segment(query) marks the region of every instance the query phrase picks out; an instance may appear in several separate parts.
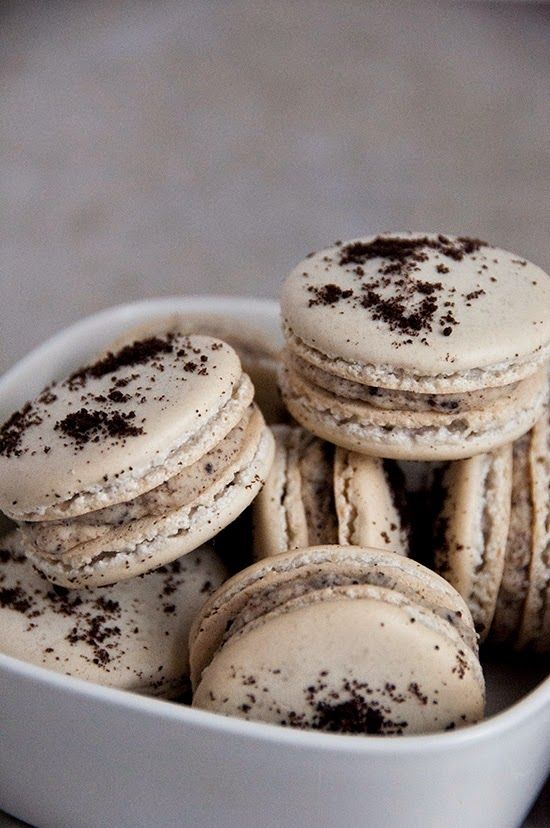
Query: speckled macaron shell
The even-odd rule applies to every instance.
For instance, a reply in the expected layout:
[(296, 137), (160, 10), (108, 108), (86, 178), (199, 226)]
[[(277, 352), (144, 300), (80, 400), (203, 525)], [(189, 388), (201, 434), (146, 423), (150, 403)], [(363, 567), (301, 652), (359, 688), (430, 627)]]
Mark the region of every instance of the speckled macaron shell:
[(408, 540), (383, 461), (341, 449), (321, 440), (299, 426), (278, 425), (273, 427), (276, 447), (274, 464), (263, 489), (254, 503), (254, 554), (257, 559), (309, 546), (334, 543), (387, 548), (402, 554), (408, 554)]
[(136, 340), (145, 337), (172, 332), (178, 332), (185, 335), (196, 334), (210, 336), (222, 340), (234, 348), (239, 356), (244, 372), (250, 376), (255, 389), (255, 399), (268, 423), (284, 422), (288, 417), (282, 402), (277, 383), (277, 369), (279, 353), (265, 333), (253, 326), (220, 314), (198, 313), (178, 313), (151, 318), (138, 326), (132, 327), (110, 344), (109, 349), (115, 350)]
[(444, 496), (443, 508), (437, 520), (435, 548), (435, 569), (454, 586), (468, 604), (477, 630), (483, 640), (489, 632), (495, 611), (503, 571), (509, 526), (512, 488), (512, 446), (507, 445), (493, 453), (481, 455), (449, 464), (441, 483)]
[(230, 636), (204, 671), (193, 698), (194, 706), (230, 715), (296, 727), (344, 733), (387, 735), (422, 733), (450, 729), (480, 720), (484, 710), (484, 681), (477, 658), (448, 623), (391, 590), (366, 585), (324, 590), (300, 597), (249, 624)]
[[(213, 537), (239, 515), (252, 501), (262, 486), (271, 466), (273, 455), (273, 438), (259, 410), (254, 406), (251, 417), (230, 433), (231, 446), (227, 456), (223, 448), (206, 456), (199, 466), (193, 466), (162, 486), (159, 492), (152, 491), (142, 496), (146, 502), (111, 508), (113, 514), (102, 516), (111, 522), (101, 523), (100, 512), (84, 516), (77, 522), (63, 522), (49, 527), (28, 525), (22, 529), (26, 553), (35, 566), (53, 582), (63, 586), (75, 588), (113, 583), (149, 571), (189, 552)], [(149, 505), (151, 513), (143, 513)], [(125, 514), (119, 521), (119, 512)]]
[(470, 613), (463, 599), (445, 580), (417, 562), (391, 552), (350, 546), (346, 547), (328, 545), (299, 550), (263, 559), (234, 576), (205, 605), (195, 621), (190, 634), (191, 670), (194, 687), (198, 683), (202, 670), (208, 664), (227, 631), (239, 619), (250, 619), (302, 594), (329, 586), (341, 586), (364, 583), (396, 590), (454, 624), (472, 649), (478, 648)]
[(338, 517), (338, 542), (342, 545), (353, 545), (387, 549), (407, 556), (409, 549), (408, 534), (403, 524), (391, 483), (383, 462), (380, 458), (370, 457), (337, 447), (334, 456), (334, 495), (336, 510)]
[(253, 504), (254, 546), (254, 557), (258, 559), (313, 545), (338, 542), (338, 533), (332, 481), (334, 448), (300, 427), (276, 424), (272, 429), (275, 440), (275, 458), (265, 485)]
[(514, 444), (513, 453), (512, 509), (503, 572), (491, 634), (491, 638), (499, 643), (546, 652), (550, 650), (549, 623), (550, 541), (550, 456), (548, 410), (530, 432)]
[(533, 519), (532, 544), (528, 586), (516, 644), (519, 649), (530, 648), (538, 652), (550, 653), (550, 407), (537, 423), (532, 431), (531, 437), (530, 464), (532, 487)]
[[(548, 359), (550, 351), (550, 278), (540, 268), (514, 254), (473, 240), (449, 237), (420, 233), (392, 233), (379, 237), (369, 237), (337, 245), (314, 254), (296, 266), (284, 284), (280, 301), (287, 340), (294, 353), (332, 373), (365, 384), (424, 393), (448, 393), (505, 385), (529, 376)], [(404, 244), (410, 244), (413, 255), (404, 255)], [(429, 241), (414, 248), (422, 238)]]
[[(170, 340), (157, 338), (158, 347), (152, 345), (146, 357), (140, 358), (143, 348), (135, 347), (136, 356), (109, 371), (110, 358), (52, 385), (36, 399), (19, 419), (26, 425), (13, 447), (19, 424), (5, 423), (0, 434), (0, 472), (2, 479), (0, 506), (11, 518), (23, 520), (47, 520), (77, 515), (130, 499), (160, 484), (211, 449), (236, 425), (252, 400), (253, 386), (242, 370), (238, 356), (227, 344), (209, 337), (175, 335)], [(80, 422), (83, 409), (87, 421)]]
[(157, 571), (107, 588), (74, 591), (55, 588), (37, 571), (8, 537), (0, 541), (0, 652), (52, 670), (104, 685), (167, 698), (183, 698), (189, 691), (188, 649), (187, 638), (192, 620), (209, 593), (222, 583), (228, 573), (211, 547), (205, 546)]
[(300, 424), (320, 437), (341, 446), (364, 454), (396, 459), (433, 461), (458, 459), (493, 450), (527, 432), (540, 416), (548, 397), (548, 377), (546, 368), (541, 370), (509, 389), (482, 409), (469, 410), (458, 414), (427, 411), (388, 410), (375, 407), (364, 401), (340, 398), (312, 384), (302, 376), (292, 371), (284, 357), (279, 379), (283, 397), (290, 412)]

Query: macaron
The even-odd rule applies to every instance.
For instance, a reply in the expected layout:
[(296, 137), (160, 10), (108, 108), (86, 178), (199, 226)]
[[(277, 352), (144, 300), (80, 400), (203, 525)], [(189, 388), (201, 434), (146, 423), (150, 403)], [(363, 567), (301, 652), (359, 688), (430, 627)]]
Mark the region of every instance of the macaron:
[(550, 421), (547, 409), (532, 429), (513, 444), (490, 454), (450, 464), (443, 478), (445, 501), (436, 528), (436, 546), (435, 563), (437, 570), (455, 586), (468, 603), (481, 637), (506, 646), (543, 652), (550, 652)]
[(253, 387), (233, 349), (217, 339), (171, 333), (139, 340), (107, 354), (63, 380), (51, 384), (37, 398), (12, 415), (0, 430), (0, 504), (7, 515), (21, 523), (26, 554), (49, 579), (67, 588), (114, 583), (161, 566), (202, 545), (244, 510), (257, 494), (269, 470), (273, 454), (273, 438), (253, 400)]
[(477, 656), (477, 644), (470, 613), (459, 595), (437, 575), (414, 561), (392, 553), (357, 547), (320, 546), (284, 554), (258, 562), (231, 579), (210, 597), (195, 621), (190, 636), (194, 706), (216, 712), (293, 727), (354, 734), (399, 735), (452, 729), (480, 720), (484, 710), (484, 680)]
[(439, 498), (444, 502), (437, 519), (435, 533), (435, 570), (448, 580), (464, 598), (470, 608), (476, 629), (483, 641), (488, 635), (496, 608), (498, 594), (502, 578), (510, 520), (512, 481), (512, 446), (509, 444), (493, 452), (450, 463), (438, 483), (440, 487)]
[(251, 379), (255, 390), (255, 400), (268, 423), (285, 422), (289, 417), (282, 402), (277, 382), (277, 375), (279, 360), (279, 348), (275, 347), (265, 332), (243, 321), (220, 314), (174, 312), (173, 314), (154, 317), (124, 332), (109, 346), (110, 350), (116, 350), (136, 340), (170, 332), (177, 332), (185, 335), (196, 334), (209, 336), (222, 340), (230, 345), (237, 353), (241, 361), (242, 367)]
[(210, 593), (222, 583), (226, 576), (225, 567), (211, 547), (205, 546), (152, 572), (106, 588), (87, 588), (77, 591), (51, 585), (31, 564), (21, 550), (13, 535), (0, 539), (0, 652), (42, 667), (107, 686), (168, 698), (187, 698), (189, 693), (188, 636), (192, 620)]
[(299, 426), (277, 425), (272, 428), (275, 439), (275, 458), (264, 487), (253, 503), (254, 548), (257, 559), (304, 547), (322, 544), (360, 545), (393, 550), (401, 554), (408, 554), (408, 534), (403, 485), (399, 470), (393, 462), (358, 454), (324, 441)]
[(550, 353), (550, 279), (541, 269), (518, 256), (475, 239), (434, 234), (394, 233), (343, 242), (311, 255), (294, 269), (283, 285), (281, 301), (285, 339), (280, 384), (288, 411), (306, 428), (325, 439), (363, 454), (413, 460), (443, 460), (464, 458), (498, 448), (529, 430), (540, 415), (548, 393), (547, 363)]

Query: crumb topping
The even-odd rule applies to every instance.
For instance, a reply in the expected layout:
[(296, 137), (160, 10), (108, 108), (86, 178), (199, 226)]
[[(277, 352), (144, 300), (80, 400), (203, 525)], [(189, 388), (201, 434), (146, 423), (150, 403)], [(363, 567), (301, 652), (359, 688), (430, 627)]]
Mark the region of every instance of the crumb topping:
[[(432, 332), (436, 324), (441, 335), (448, 338), (459, 323), (453, 312), (460, 298), (468, 307), (487, 292), (481, 287), (460, 296), (454, 287), (444, 286), (439, 279), (421, 279), (416, 275), (421, 269), (419, 265), (434, 257), (434, 276), (450, 273), (450, 268), (440, 258), (458, 261), (475, 256), (487, 243), (477, 238), (461, 237), (453, 239), (441, 234), (436, 237), (420, 236), (413, 237), (379, 236), (367, 242), (353, 242), (336, 249), (335, 258), (326, 255), (323, 260), (328, 264), (334, 261), (352, 273), (358, 282), (357, 287), (344, 289), (333, 283), (322, 285), (307, 285), (307, 291), (312, 295), (308, 302), (308, 307), (320, 306), (333, 307), (345, 302), (367, 309), (371, 318), (382, 323), (399, 336), (396, 345), (411, 344), (416, 338), (428, 346), (426, 334)], [(381, 260), (374, 274), (366, 274), (365, 263), (375, 259)], [(487, 265), (481, 265), (480, 275)]]
[[(190, 337), (172, 332), (163, 337), (156, 336), (136, 341), (104, 356), (92, 364), (82, 367), (62, 381), (48, 385), (33, 401), (28, 402), (8, 418), (0, 428), (0, 456), (9, 458), (39, 451), (47, 456), (52, 450), (52, 445), (46, 445), (39, 427), (45, 422), (53, 420), (53, 430), (58, 433), (65, 447), (71, 446), (76, 453), (89, 443), (125, 444), (128, 439), (147, 433), (140, 407), (151, 401), (157, 402), (162, 410), (167, 404), (166, 396), (155, 390), (159, 376), (167, 370), (173, 371), (177, 383), (186, 383), (190, 375), (205, 377), (217, 366), (212, 364), (212, 353), (224, 346), (217, 341), (206, 347), (198, 347)], [(65, 402), (63, 416), (59, 416), (61, 393)], [(32, 430), (36, 446), (31, 445), (26, 436)], [(57, 402), (55, 415), (50, 407)]]

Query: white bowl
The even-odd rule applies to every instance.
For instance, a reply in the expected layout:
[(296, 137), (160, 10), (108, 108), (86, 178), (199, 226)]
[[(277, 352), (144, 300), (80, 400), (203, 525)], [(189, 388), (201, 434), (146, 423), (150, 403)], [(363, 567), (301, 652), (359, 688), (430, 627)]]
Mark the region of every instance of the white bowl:
[[(355, 826), (504, 828), (519, 826), (550, 768), (550, 678), (541, 683), (542, 664), (523, 657), (487, 664), (489, 718), (477, 725), (450, 733), (396, 738), (346, 736), (289, 730), (269, 725), (232, 719), (170, 703), (102, 687), (45, 670), (0, 654), (0, 806), (36, 826), (78, 826), (222, 828), (351, 828)], [(95, 315), (69, 328), (33, 352), (0, 380), (0, 421), (48, 382), (83, 363), (112, 337), (148, 317), (180, 311), (221, 313), (257, 326), (278, 338), (278, 309), (276, 303), (245, 298), (202, 297), (153, 300), (118, 307)]]

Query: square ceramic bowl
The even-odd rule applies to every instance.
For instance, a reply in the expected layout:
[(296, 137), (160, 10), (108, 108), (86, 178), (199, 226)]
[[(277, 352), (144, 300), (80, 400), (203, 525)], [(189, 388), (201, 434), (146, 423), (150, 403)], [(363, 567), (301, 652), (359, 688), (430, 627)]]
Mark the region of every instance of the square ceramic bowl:
[[(33, 825), (57, 828), (103, 827), (268, 828), (440, 827), (503, 828), (519, 826), (544, 780), (550, 764), (550, 679), (543, 681), (544, 665), (526, 657), (486, 663), (489, 717), (481, 723), (455, 732), (398, 738), (346, 736), (289, 730), (270, 725), (233, 719), (167, 702), (101, 687), (42, 669), (0, 654), (0, 807)], [(76, 324), (33, 352), (0, 380), (0, 421), (48, 382), (87, 361), (107, 341), (143, 319), (178, 312), (216, 312), (249, 323), (278, 339), (278, 309), (275, 303), (251, 299), (202, 297), (154, 300), (113, 308)]]

